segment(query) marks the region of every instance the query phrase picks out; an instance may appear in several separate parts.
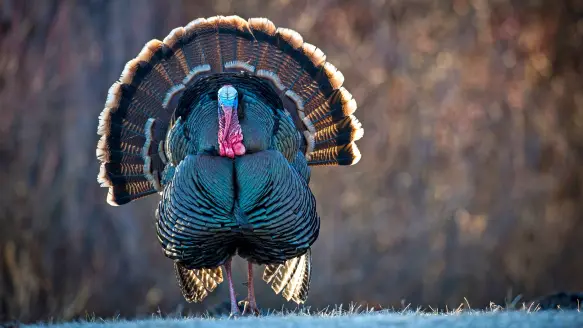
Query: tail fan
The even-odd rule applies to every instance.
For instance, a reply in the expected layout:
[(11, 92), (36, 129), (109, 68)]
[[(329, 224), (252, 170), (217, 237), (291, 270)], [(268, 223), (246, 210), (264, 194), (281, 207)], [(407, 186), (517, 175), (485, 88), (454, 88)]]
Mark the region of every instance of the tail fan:
[(107, 202), (115, 206), (162, 191), (162, 174), (167, 163), (164, 142), (177, 101), (175, 96), (179, 90), (175, 83), (181, 76), (186, 76), (186, 72), (178, 59), (180, 55), (172, 50), (172, 38), (167, 38), (164, 43), (154, 39), (147, 43), (138, 56), (127, 63), (120, 78), (109, 90), (105, 106), (99, 118), (98, 133), (101, 137), (97, 145), (96, 156), (102, 162), (98, 179), (102, 187), (109, 187)]
[(209, 294), (216, 289), (216, 288), (223, 280), (223, 276), (221, 266), (213, 269), (188, 269), (180, 264), (175, 262), (174, 266), (179, 286), (184, 297), (189, 302), (201, 302)]
[(271, 284), (272, 289), (278, 294), (283, 291), (282, 295), (287, 301), (291, 300), (298, 304), (304, 303), (307, 299), (311, 278), (311, 251), (309, 250), (303, 255), (289, 260), (282, 264), (267, 265), (264, 271), (263, 278), (264, 281)]
[(360, 161), (361, 155), (355, 142), (363, 136), (362, 126), (353, 114), (358, 106), (351, 94), (343, 87), (344, 77), (317, 47), (304, 41), (297, 32), (286, 28), (278, 28), (266, 18), (252, 18), (247, 21), (237, 16), (215, 16), (195, 20), (184, 27), (175, 28), (162, 42), (155, 39), (148, 42), (137, 57), (127, 63), (119, 80), (112, 85), (99, 120), (98, 133), (101, 137), (97, 145), (96, 156), (102, 162), (98, 179), (102, 187), (109, 187), (108, 204), (121, 205), (162, 190), (164, 180), (162, 176), (167, 163), (173, 161), (164, 141), (184, 91), (202, 77), (229, 72), (250, 74), (269, 81), (291, 115), (298, 130), (303, 134), (305, 145), (305, 156), (309, 165), (351, 165)]

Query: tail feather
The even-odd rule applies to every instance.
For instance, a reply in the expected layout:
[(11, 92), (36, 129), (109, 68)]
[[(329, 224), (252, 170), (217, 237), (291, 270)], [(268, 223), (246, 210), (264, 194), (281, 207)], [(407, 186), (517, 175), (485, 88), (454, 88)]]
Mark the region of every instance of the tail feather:
[(209, 65), (210, 70), (217, 72), (222, 72), (220, 44), (219, 43), (218, 26), (221, 16), (215, 16), (207, 19), (201, 18), (193, 21), (185, 27), (185, 31), (184, 44), (186, 48), (185, 54), (191, 70), (200, 65)]
[(311, 155), (310, 164), (314, 166), (333, 165), (352, 165), (359, 161), (361, 157), (360, 152), (353, 141), (351, 143), (344, 145), (332, 147), (315, 151)]
[[(270, 81), (303, 137), (302, 149), (309, 165), (349, 165), (357, 163), (361, 156), (354, 141), (363, 136), (362, 128), (353, 115), (358, 105), (351, 95), (343, 86), (344, 76), (334, 65), (327, 61), (326, 55), (315, 46), (304, 41), (300, 34), (290, 29), (277, 27), (266, 18), (253, 18), (245, 20), (237, 16), (216, 16), (194, 20), (184, 27), (175, 28), (163, 41), (153, 39), (147, 43), (137, 56), (126, 64), (120, 78), (109, 90), (104, 109), (101, 114), (97, 133), (102, 137), (97, 146), (96, 154), (101, 163), (143, 166), (142, 172), (132, 171), (133, 178), (124, 180), (116, 176), (123, 173), (109, 170), (116, 165), (103, 166), (98, 179), (101, 184), (110, 188), (110, 204), (120, 205), (156, 192), (160, 192), (163, 187), (161, 178), (168, 162), (173, 162), (164, 141), (184, 91), (202, 77), (223, 72), (245, 72)], [(124, 183), (136, 183), (140, 182), (140, 188), (123, 186)], [(143, 181), (148, 181), (152, 187), (146, 188), (142, 186)]]
[(228, 16), (230, 17), (225, 17), (218, 22), (218, 27), (219, 43), (222, 63), (228, 63), (243, 59), (242, 55), (238, 53), (239, 47), (241, 45), (249, 45), (248, 39), (239, 40), (243, 36), (248, 35), (249, 31), (246, 21), (238, 16)]
[(179, 286), (184, 297), (189, 302), (201, 302), (209, 293), (213, 292), (216, 288), (223, 280), (223, 276), (221, 267), (210, 269), (188, 269), (180, 264), (175, 262), (174, 266)]
[(299, 261), (298, 257), (286, 261), (278, 271), (277, 275), (274, 278), (272, 284), (272, 289), (278, 294), (285, 288), (290, 281), (296, 268)]
[(182, 49), (181, 39), (184, 33), (184, 28), (181, 27), (173, 29), (168, 36), (163, 40), (162, 53), (162, 57), (166, 60), (162, 60), (162, 64), (169, 76), (174, 86), (180, 85), (188, 73), (189, 69), (184, 53)]
[(304, 255), (291, 259), (281, 264), (267, 265), (264, 271), (263, 280), (270, 284), (276, 294), (282, 293), (282, 295), (287, 301), (291, 300), (299, 304), (304, 303), (307, 299), (311, 278), (311, 252), (309, 249)]
[(332, 147), (345, 145), (353, 141), (358, 140), (362, 137), (363, 133), (362, 125), (355, 116), (349, 115), (338, 122), (334, 124), (317, 131), (314, 138), (315, 140), (315, 150), (328, 149)]
[(307, 115), (306, 116), (310, 123), (318, 130), (324, 128), (337, 122), (345, 117), (352, 115), (356, 111), (357, 107), (356, 102), (348, 91), (343, 87), (341, 87), (337, 90), (335, 90), (328, 100), (322, 103)]
[(289, 283), (285, 287), (282, 292), (282, 296), (287, 300), (294, 298), (294, 297), (301, 286), (303, 282), (303, 276), (305, 271), (306, 261), (300, 258), (294, 271), (290, 278)]
[(304, 268), (304, 272), (301, 278), (302, 280), (298, 287), (295, 291), (292, 296), (292, 300), (298, 304), (303, 303), (307, 300), (308, 295), (311, 281), (312, 259), (311, 254), (311, 250), (308, 250), (307, 254), (304, 257), (305, 264)]

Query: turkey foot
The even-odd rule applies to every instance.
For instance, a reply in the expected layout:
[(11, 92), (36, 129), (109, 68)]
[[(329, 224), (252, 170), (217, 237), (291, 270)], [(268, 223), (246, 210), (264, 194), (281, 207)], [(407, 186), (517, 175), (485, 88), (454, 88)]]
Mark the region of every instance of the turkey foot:
[(252, 308), (248, 299), (246, 299), (239, 301), (239, 305), (243, 310), (242, 315), (245, 316), (260, 316), (261, 313), (258, 307)]
[(230, 259), (224, 263), (229, 287), (230, 298), (231, 310), (231, 316), (238, 316), (240, 313), (236, 299), (233, 282), (232, 279), (232, 269), (231, 265), (232, 259)]
[(260, 312), (257, 306), (254, 292), (253, 275), (253, 264), (250, 262), (248, 262), (248, 279), (247, 283), (248, 291), (248, 295), (247, 299), (243, 301), (244, 303), (244, 309), (243, 314), (259, 315)]

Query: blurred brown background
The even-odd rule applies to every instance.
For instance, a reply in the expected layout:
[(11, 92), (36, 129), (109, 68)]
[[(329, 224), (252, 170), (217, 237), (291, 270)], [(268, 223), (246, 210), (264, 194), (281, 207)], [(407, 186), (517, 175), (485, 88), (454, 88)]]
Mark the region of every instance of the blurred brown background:
[[(162, 255), (153, 226), (156, 197), (115, 208), (105, 204), (106, 189), (98, 188), (95, 152), (97, 120), (110, 85), (118, 78), (126, 61), (134, 57), (150, 38), (163, 39), (171, 29), (199, 17), (235, 13), (243, 17), (268, 16), (276, 25), (296, 29), (310, 42), (321, 48), (346, 77), (345, 85), (359, 102), (358, 115), (367, 131), (360, 144), (364, 158), (354, 167), (314, 169), (312, 183), (322, 219), (320, 238), (314, 246), (314, 273), (308, 305), (317, 307), (354, 301), (368, 305), (398, 306), (402, 299), (420, 305), (457, 307), (465, 296), (474, 308), (503, 300), (509, 291), (529, 298), (557, 290), (583, 290), (583, 170), (581, 166), (583, 154), (583, 1), (389, 0), (167, 1), (163, 0), (59, 1), (0, 0), (0, 319), (29, 321), (82, 316), (148, 315), (160, 309), (161, 313), (200, 311), (228, 299), (225, 283), (202, 305), (186, 304), (179, 293), (170, 262)], [(284, 301), (257, 279), (259, 306), (280, 308)], [(236, 262), (237, 282), (244, 282), (244, 263)], [(242, 299), (246, 287), (236, 284)]]

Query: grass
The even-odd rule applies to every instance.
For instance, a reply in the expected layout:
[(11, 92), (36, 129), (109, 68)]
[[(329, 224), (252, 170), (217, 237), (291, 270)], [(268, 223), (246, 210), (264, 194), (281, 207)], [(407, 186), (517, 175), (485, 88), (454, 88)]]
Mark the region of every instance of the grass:
[(171, 328), (193, 327), (210, 328), (225, 328), (232, 327), (247, 328), (282, 327), (400, 327), (422, 328), (471, 327), (528, 327), (536, 328), (551, 327), (555, 328), (583, 327), (583, 314), (579, 309), (541, 311), (534, 303), (517, 306), (517, 302), (508, 304), (504, 307), (493, 304), (486, 310), (472, 310), (467, 301), (455, 309), (442, 311), (430, 308), (426, 310), (420, 308), (412, 309), (408, 306), (401, 310), (378, 310), (362, 308), (354, 305), (347, 307), (339, 306), (317, 311), (312, 311), (308, 308), (295, 311), (271, 311), (259, 317), (236, 317), (204, 315), (200, 317), (170, 318), (155, 314), (150, 319), (140, 320), (105, 319), (90, 317), (83, 321), (49, 324), (40, 323), (23, 327), (80, 328), (148, 328), (152, 327)]

